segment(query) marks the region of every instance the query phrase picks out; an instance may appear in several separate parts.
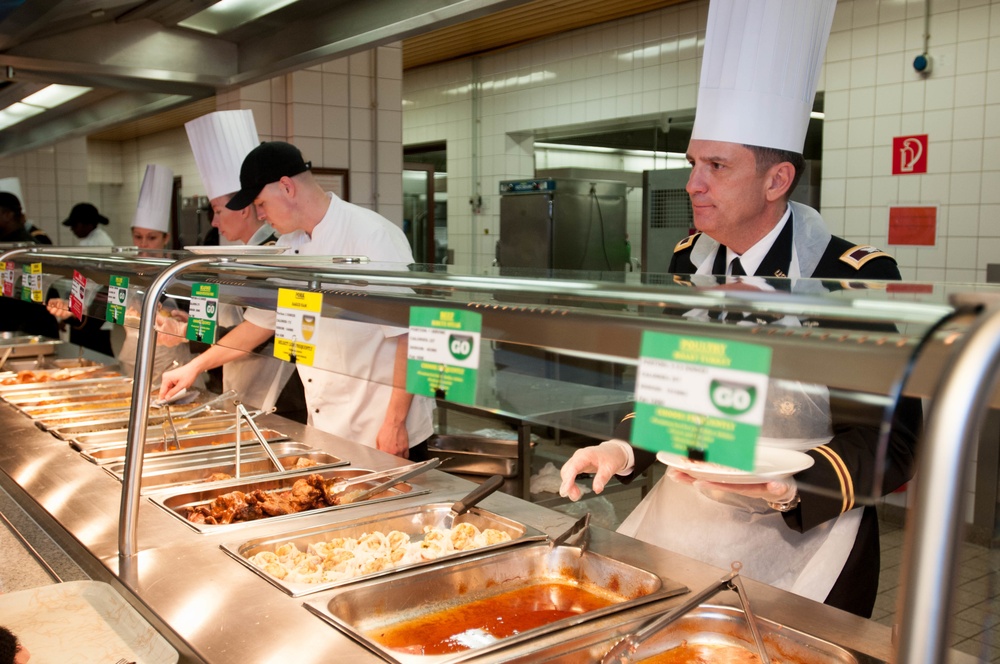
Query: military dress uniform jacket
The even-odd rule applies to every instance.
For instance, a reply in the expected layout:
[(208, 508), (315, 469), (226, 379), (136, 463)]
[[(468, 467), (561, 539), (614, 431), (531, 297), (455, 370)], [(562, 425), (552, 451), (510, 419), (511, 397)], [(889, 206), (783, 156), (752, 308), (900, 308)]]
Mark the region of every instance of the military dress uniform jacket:
[[(854, 404), (849, 418), (843, 404), (831, 399), (832, 441), (807, 453), (814, 458), (814, 466), (794, 476), (800, 486), (809, 485), (825, 488), (833, 495), (822, 495), (800, 488), (801, 501), (798, 507), (783, 515), (786, 526), (800, 532), (804, 532), (856, 507), (856, 493), (870, 493), (874, 480), (881, 411), (876, 407), (858, 417), (858, 407)], [(865, 617), (871, 616), (877, 594), (880, 557), (876, 508), (866, 505), (853, 549), (825, 603)], [(870, 246), (856, 245), (836, 236), (830, 236), (829, 242), (809, 276), (839, 281), (897, 280), (901, 278), (895, 260), (889, 255)], [(886, 453), (887, 461), (881, 488), (883, 496), (903, 486), (913, 476), (917, 441), (922, 423), (920, 399), (902, 398), (896, 410)], [(790, 218), (754, 276), (784, 276), (788, 274), (792, 251), (794, 226)], [(669, 270), (674, 273), (691, 274), (698, 268), (691, 260), (692, 250), (701, 234), (696, 234), (678, 243)], [(631, 474), (620, 479), (629, 482), (655, 462), (655, 453), (634, 447), (635, 466)], [(630, 441), (631, 415), (619, 425), (614, 438)], [(714, 265), (713, 273), (725, 274), (725, 248), (720, 246), (718, 252), (723, 258)]]

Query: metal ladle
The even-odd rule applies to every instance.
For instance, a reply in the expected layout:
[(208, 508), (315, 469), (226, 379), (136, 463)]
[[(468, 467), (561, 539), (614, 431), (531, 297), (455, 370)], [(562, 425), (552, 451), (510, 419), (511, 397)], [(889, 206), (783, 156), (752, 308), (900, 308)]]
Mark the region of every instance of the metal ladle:
[(738, 561), (731, 564), (731, 572), (693, 596), (670, 612), (652, 621), (634, 633), (628, 634), (612, 647), (600, 661), (600, 664), (628, 664), (643, 642), (699, 605), (723, 589), (733, 590), (737, 593), (762, 664), (771, 664), (760, 633), (756, 618), (751, 609), (748, 597), (739, 577), (739, 571), (743, 565)]

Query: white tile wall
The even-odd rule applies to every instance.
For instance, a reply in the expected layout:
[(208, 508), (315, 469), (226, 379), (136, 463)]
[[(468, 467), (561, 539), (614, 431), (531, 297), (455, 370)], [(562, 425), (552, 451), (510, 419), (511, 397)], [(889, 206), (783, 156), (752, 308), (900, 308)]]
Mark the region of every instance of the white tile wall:
[[(448, 147), (449, 240), (460, 263), (483, 268), (493, 262), (492, 242), (480, 238), (498, 232), (498, 180), (533, 176), (532, 132), (596, 122), (606, 125), (695, 106), (707, 1), (697, 1), (573, 32), (498, 53), (401, 73), (401, 46), (391, 45), (218, 95), (218, 108), (252, 108), (262, 140), (281, 139), (295, 141), (317, 166), (351, 169), (351, 200), (376, 207), (399, 223), (399, 139), (406, 145), (446, 140)], [(912, 71), (912, 58), (924, 48), (923, 0), (840, 0), (820, 85), (826, 96), (822, 209), (835, 231), (868, 233), (850, 239), (884, 245), (888, 204), (940, 204), (937, 248), (893, 248), (908, 278), (923, 280), (941, 273), (984, 278), (986, 263), (1000, 260), (981, 240), (1000, 237), (1000, 16), (1000, 0), (931, 2), (930, 50), (935, 70), (926, 80)], [(60, 240), (59, 222), (75, 202), (94, 197), (125, 237), (145, 163), (156, 162), (170, 166), (183, 178), (185, 194), (201, 194), (201, 185), (182, 129), (119, 144), (79, 139), (0, 161), (0, 176), (20, 176), (30, 217)], [(912, 133), (930, 135), (929, 175), (890, 176), (891, 138)], [(974, 266), (961, 258), (971, 239), (978, 247)], [(636, 251), (638, 239), (634, 210), (629, 231)], [(468, 202), (477, 193), (484, 197), (481, 211)], [(961, 251), (951, 248), (950, 238), (962, 238)], [(482, 86), (474, 102), (472, 84)]]
[[(839, 0), (820, 85), (825, 94), (824, 159), (821, 208), (835, 232), (847, 233), (854, 241), (886, 245), (889, 204), (940, 205), (937, 247), (888, 247), (900, 261), (904, 277), (917, 280), (952, 277), (983, 281), (988, 262), (1000, 262), (1000, 252), (980, 247), (979, 237), (1000, 238), (1000, 143), (992, 139), (1000, 138), (1000, 0), (973, 2), (937, 0), (931, 4), (929, 51), (934, 60), (933, 74), (924, 80), (912, 68), (912, 59), (923, 50), (925, 1), (919, 0)], [(449, 239), (460, 263), (482, 268), (492, 262), (492, 247), (482, 246), (478, 255), (468, 255), (455, 241), (497, 227), (499, 179), (532, 177), (534, 169), (522, 143), (498, 140), (507, 135), (594, 123), (609, 124), (694, 107), (708, 2), (698, 1), (562, 35), (498, 53), (407, 72), (403, 82), (403, 143), (447, 142), (449, 194), (456, 203), (449, 207)], [(929, 175), (891, 176), (891, 143), (896, 135), (929, 134)], [(482, 215), (459, 203), (473, 190), (483, 192), (485, 209)], [(474, 84), (483, 86), (475, 112), (469, 91)], [(630, 228), (634, 251), (639, 238)], [(478, 122), (476, 137), (468, 122)], [(962, 238), (954, 249), (949, 239)], [(579, 167), (588, 161), (580, 154)]]

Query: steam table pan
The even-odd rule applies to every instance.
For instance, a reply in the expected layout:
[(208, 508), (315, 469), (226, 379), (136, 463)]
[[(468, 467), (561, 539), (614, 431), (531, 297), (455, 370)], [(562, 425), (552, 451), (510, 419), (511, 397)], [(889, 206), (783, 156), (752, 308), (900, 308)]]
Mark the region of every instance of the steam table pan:
[[(389, 576), (337, 589), (304, 601), (307, 608), (388, 661), (400, 664), (435, 664), (465, 661), (502, 648), (687, 591), (683, 585), (597, 552), (566, 546), (551, 547), (545, 543), (514, 547)], [(455, 629), (464, 624), (471, 611), (484, 622), (483, 629), (467, 629), (452, 640), (458, 650), (440, 655), (394, 650), (377, 640), (411, 621), (425, 621), (429, 624)], [(543, 609), (539, 625), (500, 639), (492, 639), (487, 631), (533, 611), (511, 608), (510, 594), (536, 587), (547, 593), (545, 602), (533, 605)], [(610, 604), (579, 613), (584, 594), (603, 598)]]
[[(168, 456), (179, 452), (230, 445), (235, 447), (235, 432), (187, 436), (179, 436), (176, 441), (170, 437), (151, 440), (147, 437), (144, 447), (144, 458)], [(98, 464), (102, 464), (125, 459), (126, 443), (116, 445), (82, 447), (71, 442), (72, 447), (79, 450), (84, 458)], [(269, 429), (264, 429), (260, 431), (267, 441), (286, 440), (285, 434)], [(244, 434), (241, 438), (241, 444), (245, 445), (249, 443), (255, 446), (260, 446), (251, 435)]]
[[(301, 472), (247, 481), (238, 481), (215, 484), (211, 487), (190, 489), (176, 492), (162, 492), (150, 496), (149, 500), (169, 513), (189, 527), (202, 534), (226, 532), (264, 523), (279, 523), (305, 516), (320, 514), (347, 509), (360, 505), (369, 505), (399, 498), (426, 494), (430, 490), (405, 482), (394, 486), (368, 500), (352, 504), (327, 506), (296, 513), (265, 517), (261, 519), (224, 524), (193, 523), (186, 518), (187, 508), (207, 505), (221, 496), (237, 491), (247, 495), (256, 490), (268, 492), (290, 491), (296, 481), (312, 474), (318, 475), (325, 480), (350, 479), (373, 471), (359, 468), (336, 468), (313, 473), (306, 469)], [(359, 484), (356, 488), (374, 487), (377, 482)]]
[[(408, 562), (404, 559), (397, 566), (375, 569), (366, 574), (337, 580), (311, 582), (291, 580), (268, 572), (254, 564), (250, 559), (263, 552), (272, 552), (292, 544), (302, 552), (323, 550), (317, 547), (345, 537), (363, 541), (365, 537), (375, 533), (386, 535), (395, 530), (409, 535), (414, 545), (423, 537), (425, 527), (442, 527), (452, 503), (434, 503), (409, 507), (391, 512), (363, 517), (355, 520), (297, 530), (235, 543), (225, 543), (221, 547), (234, 558), (268, 581), (294, 597), (301, 596), (412, 568), (430, 565), (439, 562), (542, 539), (546, 537), (542, 531), (508, 518), (475, 507), (456, 518), (455, 524), (468, 523), (481, 530), (494, 529), (510, 535), (510, 540), (474, 549), (443, 552), (440, 558), (430, 558), (442, 549), (436, 546), (418, 561)], [(363, 555), (359, 552), (357, 557), (360, 561)]]
[[(218, 455), (214, 460), (198, 454), (198, 460), (184, 459), (174, 459), (175, 464), (152, 467), (144, 461), (141, 488), (142, 493), (168, 490), (191, 485), (199, 485), (236, 479), (236, 470), (234, 449), (228, 449), (224, 455)], [(277, 473), (293, 471), (315, 471), (348, 464), (345, 460), (321, 450), (311, 449), (291, 451), (281, 449), (282, 443), (271, 445), (283, 468), (279, 471), (258, 446), (243, 450), (240, 461), (240, 478), (256, 478)], [(103, 465), (104, 469), (121, 482), (124, 474), (124, 462)], [(229, 477), (212, 480), (212, 476), (224, 475)], [(315, 464), (311, 466), (299, 466), (303, 461)], [(193, 455), (175, 455), (180, 457)]]

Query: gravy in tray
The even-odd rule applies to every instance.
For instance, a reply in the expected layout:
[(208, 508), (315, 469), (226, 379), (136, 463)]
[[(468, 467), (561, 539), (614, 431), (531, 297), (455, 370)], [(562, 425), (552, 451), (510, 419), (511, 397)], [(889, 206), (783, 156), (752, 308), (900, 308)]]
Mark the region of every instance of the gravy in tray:
[(567, 583), (550, 582), (532, 585), (428, 614), (414, 619), (368, 632), (368, 637), (390, 649), (411, 654), (434, 655), (453, 653), (486, 646), (494, 642), (559, 620), (602, 608), (613, 604), (612, 600)]

